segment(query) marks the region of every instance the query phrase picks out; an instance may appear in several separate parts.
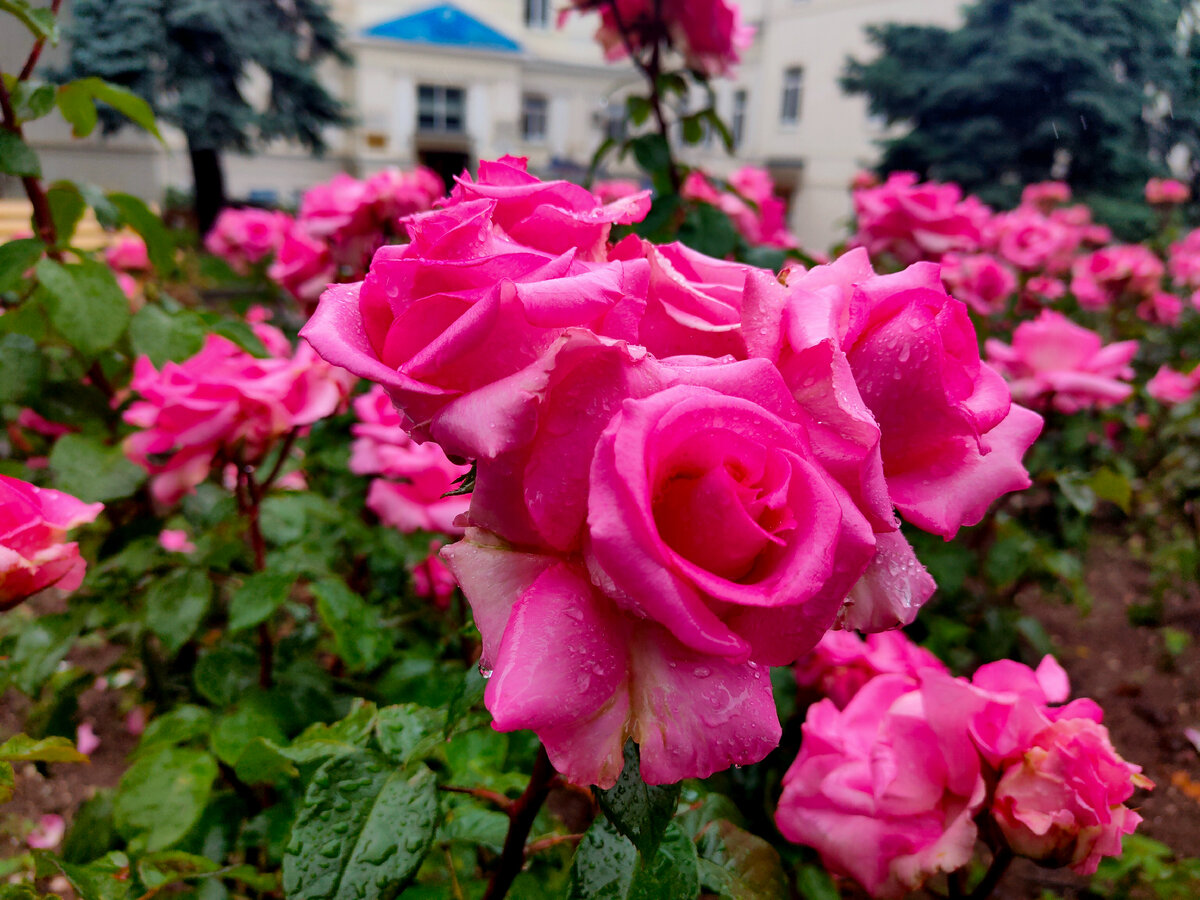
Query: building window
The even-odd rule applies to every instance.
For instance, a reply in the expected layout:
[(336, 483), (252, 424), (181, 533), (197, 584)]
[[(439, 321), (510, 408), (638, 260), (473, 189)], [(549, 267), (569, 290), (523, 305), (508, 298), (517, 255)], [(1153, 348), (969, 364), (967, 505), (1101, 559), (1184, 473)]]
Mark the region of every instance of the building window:
[(436, 85), (418, 85), (418, 131), (425, 132), (460, 133), (465, 132), (465, 91), (461, 88)]
[(744, 88), (734, 91), (733, 97), (731, 121), (731, 133), (733, 148), (738, 150), (742, 145), (745, 137), (746, 119), (748, 100), (748, 93)]
[(531, 94), (525, 94), (522, 98), (522, 135), (525, 141), (540, 142), (546, 139), (547, 130), (548, 100), (543, 96)]
[(784, 74), (780, 121), (784, 125), (794, 125), (799, 123), (801, 112), (804, 69), (798, 66), (788, 68)]
[(528, 27), (542, 29), (548, 28), (550, 24), (550, 12), (551, 0), (525, 0), (525, 22)]

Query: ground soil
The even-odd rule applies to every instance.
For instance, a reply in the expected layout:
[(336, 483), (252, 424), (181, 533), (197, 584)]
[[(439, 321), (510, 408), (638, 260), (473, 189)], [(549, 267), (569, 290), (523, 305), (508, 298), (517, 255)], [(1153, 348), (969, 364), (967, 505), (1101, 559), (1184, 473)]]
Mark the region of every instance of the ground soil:
[[(1124, 757), (1141, 765), (1157, 786), (1152, 792), (1140, 792), (1132, 801), (1146, 820), (1139, 832), (1168, 844), (1181, 856), (1200, 857), (1200, 752), (1183, 733), (1186, 728), (1200, 728), (1200, 586), (1194, 584), (1166, 598), (1161, 626), (1131, 626), (1127, 610), (1133, 605), (1147, 603), (1151, 573), (1113, 539), (1104, 538), (1088, 556), (1087, 581), (1095, 602), (1087, 612), (1032, 590), (1017, 597), (1022, 611), (1040, 620), (1054, 642), (1057, 655), (1071, 677), (1074, 696), (1092, 697), (1103, 707), (1115, 747)], [(25, 851), (24, 837), (32, 823), (43, 813), (58, 813), (68, 818), (97, 788), (116, 786), (136, 738), (126, 730), (121, 692), (93, 687), (80, 697), (81, 717), (93, 723), (101, 742), (89, 765), (50, 765), (44, 775), (30, 764), (18, 771), (16, 795), (11, 803), (0, 808), (0, 858)], [(1077, 897), (1087, 881), (1062, 870), (1043, 870), (1031, 864), (1017, 864), (1007, 874), (996, 896), (1002, 900), (1036, 900), (1047, 887), (1068, 898)], [(28, 704), (12, 692), (0, 699), (0, 739), (19, 730)], [(1161, 629), (1165, 626), (1190, 634), (1192, 644), (1174, 656), (1169, 653)], [(89, 650), (72, 661), (99, 673), (111, 660), (102, 648)]]

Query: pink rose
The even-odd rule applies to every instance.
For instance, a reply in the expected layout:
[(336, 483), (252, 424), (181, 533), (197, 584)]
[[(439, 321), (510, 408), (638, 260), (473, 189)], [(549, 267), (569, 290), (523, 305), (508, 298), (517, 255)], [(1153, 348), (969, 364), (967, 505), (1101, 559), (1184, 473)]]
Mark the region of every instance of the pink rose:
[(435, 202), (445, 194), (445, 186), (440, 176), (424, 166), (419, 166), (411, 171), (404, 171), (394, 168), (383, 169), (367, 179), (365, 185), (366, 201), (371, 204), (373, 217), (378, 224), (393, 229), (397, 228), (400, 219), (433, 208)]
[(142, 396), (124, 414), (125, 421), (141, 429), (125, 440), (126, 455), (151, 473), (151, 494), (162, 506), (172, 505), (202, 482), (219, 459), (249, 464), (259, 461), (280, 437), (292, 429), (309, 425), (344, 406), (353, 380), (347, 374), (324, 363), (303, 343), (293, 353), (287, 339), (273, 327), (259, 323), (253, 329), (275, 354), (265, 359), (255, 358), (221, 336), (209, 335), (201, 352), (181, 363), (167, 362), (159, 372), (146, 356), (136, 360), (131, 388)]
[(1192, 374), (1183, 374), (1172, 369), (1164, 363), (1146, 385), (1147, 393), (1154, 399), (1166, 405), (1172, 405), (1188, 401), (1200, 387), (1200, 369), (1193, 370)]
[(650, 209), (650, 191), (641, 191), (603, 206), (598, 197), (580, 186), (566, 181), (543, 182), (527, 172), (525, 158), (506, 156), (496, 161), (481, 161), (477, 181), (464, 173), (450, 195), (449, 204), (464, 204), (480, 200), (493, 201), (491, 220), (499, 232), (517, 243), (536, 250), (556, 255), (574, 251), (582, 261), (603, 261), (606, 257), (606, 243), (612, 224), (632, 224), (642, 220)]
[(470, 495), (443, 496), (455, 488), (455, 481), (470, 471), (468, 466), (452, 464), (439, 446), (433, 443), (416, 444), (403, 430), (401, 417), (382, 388), (376, 385), (369, 393), (356, 398), (353, 407), (361, 422), (350, 427), (355, 436), (349, 468), (358, 475), (377, 474), (384, 477), (373, 480), (368, 491), (367, 507), (387, 525), (403, 532), (422, 530), (457, 535), (463, 532), (454, 520), (468, 509)]
[(524, 247), (503, 236), (493, 220), (496, 201), (476, 200), (417, 217), (410, 221), (411, 244), (380, 248), (364, 283), (330, 287), (302, 334), (326, 359), (383, 385), (406, 417), (408, 427), (418, 437), (427, 435), (429, 422), (446, 403), (523, 369), (541, 355), (568, 326), (586, 326), (605, 336), (634, 340), (644, 307), (649, 268), (646, 262), (581, 263), (573, 250), (558, 256)]
[(593, 182), (591, 190), (594, 195), (605, 205), (639, 194), (644, 189), (641, 183), (632, 179), (603, 179)]
[(242, 208), (227, 208), (222, 211), (205, 239), (204, 245), (206, 250), (226, 261), (235, 272), (244, 275), (249, 273), (251, 266), (270, 256), (278, 253), (292, 227), (293, 219), (283, 212), (246, 207)]
[(415, 566), (412, 571), (413, 589), (416, 594), (433, 600), (438, 609), (448, 609), (453, 592), (458, 586), (456, 580), (439, 555), (441, 541), (433, 540), (430, 544), (430, 556)]
[(18, 414), (16, 421), (17, 426), (28, 429), (47, 438), (56, 439), (66, 434), (77, 432), (79, 428), (74, 426), (47, 420), (30, 408), (24, 408)]
[(194, 553), (197, 547), (189, 539), (186, 531), (178, 529), (165, 529), (159, 533), (158, 542), (165, 551), (175, 553)]
[(142, 238), (135, 235), (120, 235), (105, 249), (105, 259), (110, 268), (118, 272), (147, 272), (151, 269), (151, 265), (146, 245)]
[(84, 722), (77, 727), (76, 734), (76, 750), (80, 753), (86, 756), (91, 754), (100, 746), (101, 742), (100, 738), (96, 735), (93, 727), (90, 722)]
[(741, 332), (741, 305), (747, 277), (754, 269), (749, 266), (708, 257), (679, 243), (656, 245), (631, 235), (610, 250), (611, 260), (646, 259), (651, 264), (646, 313), (640, 324), (638, 341), (659, 358), (677, 355), (704, 355), (716, 358), (728, 354), (742, 359), (747, 354)]
[(1114, 245), (1096, 251), (1076, 260), (1072, 268), (1071, 291), (1084, 309), (1104, 309), (1127, 294), (1148, 296), (1158, 289), (1164, 272), (1164, 265), (1152, 251), (1141, 245)]
[(1026, 488), (1030, 483), (1020, 459), (1041, 430), (1041, 417), (1013, 403), (1003, 379), (979, 359), (976, 334), (964, 304), (947, 295), (935, 265), (922, 263), (894, 275), (876, 276), (864, 251), (859, 249), (790, 281), (783, 320), (788, 329), (747, 321), (744, 333), (764, 342), (762, 354), (772, 359), (777, 347), (828, 346), (829, 337), (836, 336), (859, 395), (855, 398), (842, 377), (840, 392), (833, 392), (777, 355), (789, 384), (837, 397), (846, 418), (863, 422), (857, 404), (864, 404), (881, 436), (879, 451), (889, 499), (910, 522), (924, 529), (950, 538), (962, 525), (978, 523), (990, 503), (1006, 492)]
[(1186, 184), (1174, 179), (1150, 178), (1145, 187), (1145, 196), (1148, 204), (1168, 206), (1186, 203), (1190, 198), (1190, 189)]
[(301, 199), (297, 222), (306, 232), (314, 237), (334, 242), (341, 242), (372, 233), (376, 227), (372, 204), (375, 198), (366, 183), (344, 173), (338, 173), (328, 182), (316, 185), (305, 192)]
[(1174, 326), (1178, 324), (1182, 316), (1183, 308), (1183, 300), (1175, 295), (1162, 291), (1155, 291), (1152, 295), (1137, 306), (1136, 313), (1142, 320), (1150, 323)]
[(1067, 203), (1071, 198), (1071, 189), (1067, 183), (1059, 181), (1046, 181), (1025, 186), (1022, 192), (1021, 205), (1034, 207), (1046, 212), (1058, 205)]
[(920, 260), (940, 260), (944, 254), (953, 251), (970, 253), (981, 249), (991, 211), (972, 195), (964, 198), (958, 184), (918, 183), (918, 176), (911, 172), (892, 173), (882, 186), (856, 191), (853, 196), (859, 229), (854, 241), (868, 250), (872, 256), (887, 254), (906, 265)]
[(796, 677), (800, 686), (813, 687), (827, 697), (840, 709), (844, 709), (852, 697), (868, 682), (881, 675), (899, 675), (908, 677), (915, 688), (919, 673), (925, 669), (948, 671), (943, 663), (933, 654), (911, 641), (899, 630), (866, 635), (866, 640), (850, 631), (829, 631), (814, 649), (796, 664)]
[(1059, 719), (1039, 734), (1020, 759), (1004, 769), (997, 785), (991, 811), (1008, 845), (1019, 855), (1029, 857), (1045, 865), (1069, 866), (1080, 875), (1094, 874), (1102, 857), (1121, 855), (1123, 835), (1133, 833), (1142, 818), (1124, 804), (1138, 787), (1153, 787), (1150, 781), (1139, 774), (1142, 769), (1123, 760), (1110, 744), (1107, 728), (1088, 718)]
[(1123, 341), (1104, 346), (1099, 334), (1075, 324), (1059, 313), (1045, 309), (1036, 320), (1024, 322), (1015, 329), (1011, 347), (993, 338), (985, 342), (988, 359), (1007, 378), (1014, 398), (1025, 403), (1048, 403), (1055, 409), (1068, 414), (1090, 407), (1105, 408), (1124, 401), (1133, 391), (1127, 380), (1134, 375), (1129, 363), (1138, 351), (1138, 341)]
[(996, 215), (988, 226), (987, 245), (1005, 261), (1025, 272), (1053, 274), (1063, 273), (1070, 269), (1074, 257), (1085, 236), (1084, 228), (1045, 214), (1042, 210), (1024, 205), (1012, 211)]
[(951, 295), (964, 302), (977, 313), (984, 316), (993, 315), (1004, 311), (1008, 300), (1016, 290), (1017, 282), (1015, 274), (1005, 265), (989, 254), (977, 254), (969, 255), (949, 253), (942, 260), (941, 277)]
[(777, 745), (781, 732), (765, 667), (705, 654), (683, 644), (669, 627), (625, 611), (597, 588), (581, 565), (555, 557), (520, 551), (484, 533), (469, 528), (466, 538), (441, 552), (471, 602), (483, 643), (481, 670), (490, 678), (484, 698), (498, 731), (532, 729), (542, 741), (555, 768), (570, 782), (611, 787), (623, 767), (623, 744), (631, 737), (639, 744), (641, 777), (649, 784), (673, 783), (685, 777), (703, 777), (732, 765), (758, 762)]
[(321, 294), (337, 276), (337, 269), (327, 244), (309, 235), (295, 224), (286, 233), (268, 270), (268, 276), (301, 303), (308, 306), (316, 302)]
[(86, 566), (75, 542), (65, 542), (67, 531), (94, 520), (103, 508), (103, 503), (87, 504), (65, 493), (35, 486), (11, 477), (0, 475), (0, 610), (10, 609), (32, 595), (51, 587), (64, 591), (75, 591), (82, 583)]
[(796, 239), (787, 230), (785, 201), (775, 194), (774, 185), (767, 170), (747, 165), (729, 176), (729, 190), (721, 191), (699, 170), (693, 170), (687, 177), (681, 191), (682, 196), (708, 203), (717, 207), (728, 215), (737, 229), (750, 244), (790, 248), (797, 247)]
[(1060, 280), (1046, 276), (1033, 276), (1026, 284), (1026, 296), (1035, 298), (1037, 302), (1050, 302), (1060, 299), (1066, 295), (1066, 287)]
[(44, 814), (40, 818), (37, 825), (26, 838), (27, 845), (32, 849), (51, 850), (57, 847), (61, 843), (66, 831), (65, 823), (62, 817), (56, 814)]
[[(570, 0), (573, 9), (584, 12), (597, 10), (602, 20), (595, 36), (610, 61), (625, 58), (631, 45), (636, 52), (651, 46), (665, 34), (674, 48), (684, 57), (689, 67), (710, 75), (727, 74), (739, 60), (741, 52), (749, 48), (753, 41), (755, 29), (742, 23), (740, 7), (729, 0), (667, 0), (656, 5), (652, 0), (618, 0), (616, 15), (607, 0)], [(566, 15), (565, 10), (560, 16), (560, 26)]]
[(977, 754), (972, 750), (955, 711), (940, 705), (906, 675), (881, 675), (866, 683), (840, 712), (830, 699), (809, 707), (799, 755), (785, 775), (775, 822), (786, 839), (816, 848), (829, 871), (852, 878), (874, 898), (901, 898), (938, 871), (954, 871), (970, 862), (978, 832), (973, 818), (985, 803), (986, 788)]
[(1168, 257), (1168, 266), (1171, 278), (1180, 285), (1193, 288), (1200, 287), (1200, 228), (1188, 233), (1183, 240), (1171, 244)]

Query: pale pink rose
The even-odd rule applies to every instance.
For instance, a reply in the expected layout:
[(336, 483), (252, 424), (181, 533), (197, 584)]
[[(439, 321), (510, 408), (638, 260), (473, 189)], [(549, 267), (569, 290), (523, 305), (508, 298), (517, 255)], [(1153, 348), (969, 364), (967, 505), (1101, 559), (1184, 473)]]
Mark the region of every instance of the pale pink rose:
[(637, 341), (660, 359), (676, 355), (704, 355), (716, 358), (728, 354), (743, 359), (747, 354), (741, 333), (741, 306), (747, 278), (753, 267), (706, 256), (679, 243), (656, 245), (631, 235), (610, 250), (611, 260), (647, 259), (651, 267), (646, 311), (640, 325)]
[(616, 13), (608, 0), (571, 0), (571, 6), (560, 14), (560, 26), (571, 8), (582, 12), (597, 11), (602, 21), (595, 35), (609, 61), (625, 58), (631, 45), (636, 53), (653, 45), (665, 35), (690, 67), (711, 76), (726, 74), (740, 61), (740, 53), (749, 48), (753, 41), (755, 28), (742, 23), (740, 6), (728, 0), (617, 0)]
[(1056, 311), (1044, 310), (1036, 320), (1023, 322), (1015, 329), (1011, 347), (993, 338), (985, 342), (988, 359), (1007, 379), (1014, 398), (1023, 403), (1048, 405), (1068, 414), (1091, 407), (1104, 408), (1123, 402), (1133, 391), (1128, 381), (1134, 374), (1129, 363), (1138, 351), (1138, 341), (1125, 341), (1104, 345), (1101, 336), (1074, 323)]
[(982, 248), (992, 211), (973, 196), (964, 197), (958, 184), (918, 183), (918, 176), (911, 172), (892, 173), (883, 185), (854, 192), (853, 199), (858, 221), (855, 243), (866, 248), (872, 256), (888, 254), (904, 265), (921, 260), (938, 261), (947, 252), (974, 252)]
[(1150, 178), (1145, 187), (1145, 196), (1148, 203), (1152, 205), (1172, 206), (1186, 203), (1190, 198), (1190, 189), (1186, 184), (1174, 179)]
[(268, 270), (268, 276), (301, 303), (306, 306), (311, 306), (337, 277), (337, 268), (327, 243), (310, 235), (293, 223), (286, 233)]
[(226, 261), (234, 271), (244, 275), (248, 273), (253, 265), (278, 253), (293, 226), (293, 219), (284, 212), (247, 207), (243, 208), (227, 208), (221, 211), (213, 227), (205, 238), (204, 245), (206, 250)]
[(1120, 856), (1123, 836), (1134, 832), (1142, 817), (1124, 805), (1137, 788), (1154, 787), (1139, 768), (1123, 760), (1112, 747), (1106, 727), (1086, 718), (1066, 718), (1053, 723), (1036, 737), (1021, 759), (1003, 769), (990, 810), (1010, 848), (1018, 854), (1051, 866), (1069, 866), (1080, 875), (1094, 874), (1102, 856)]
[(558, 256), (525, 247), (502, 235), (492, 217), (498, 201), (478, 199), (410, 219), (410, 244), (380, 248), (364, 283), (331, 287), (301, 334), (328, 360), (383, 385), (406, 417), (406, 428), (423, 440), (431, 419), (449, 402), (522, 370), (536, 359), (570, 326), (585, 326), (604, 336), (633, 341), (644, 309), (650, 267), (646, 261), (582, 263), (573, 249)]
[(1183, 374), (1164, 364), (1146, 384), (1147, 393), (1154, 399), (1164, 404), (1172, 405), (1184, 402), (1192, 398), (1200, 387), (1200, 367), (1189, 374)]
[(293, 353), (288, 339), (270, 325), (258, 324), (251, 327), (274, 354), (266, 359), (255, 358), (221, 336), (209, 334), (201, 352), (181, 363), (167, 362), (159, 372), (146, 356), (136, 360), (131, 388), (142, 396), (125, 411), (125, 421), (141, 429), (125, 440), (126, 455), (151, 473), (151, 494), (160, 505), (170, 506), (204, 480), (217, 461), (253, 464), (261, 460), (278, 439), (294, 428), (306, 426), (337, 411), (345, 405), (353, 380), (347, 373), (322, 362), (304, 342)]
[(585, 188), (567, 181), (542, 181), (527, 172), (527, 159), (520, 157), (505, 156), (497, 161), (480, 161), (477, 181), (465, 172), (452, 191), (447, 205), (483, 200), (494, 201), (490, 219), (499, 232), (517, 243), (536, 250), (557, 255), (574, 251), (582, 261), (603, 261), (606, 257), (606, 243), (612, 224), (633, 224), (644, 218), (650, 207), (650, 192), (645, 190), (621, 198), (607, 205)]
[(641, 183), (632, 179), (604, 179), (593, 182), (591, 189), (592, 193), (605, 205), (639, 194), (644, 189)]
[(777, 745), (781, 734), (766, 668), (757, 664), (704, 654), (682, 643), (669, 628), (625, 611), (595, 586), (579, 564), (514, 548), (483, 532), (469, 528), (466, 538), (441, 552), (471, 602), (483, 645), (481, 670), (490, 677), (484, 698), (498, 731), (535, 730), (556, 769), (570, 782), (611, 787), (623, 767), (623, 744), (631, 737), (639, 744), (641, 777), (649, 784), (666, 784), (761, 760)]
[(985, 802), (986, 788), (978, 756), (967, 741), (961, 716), (929, 696), (924, 681), (948, 675), (926, 669), (920, 686), (908, 675), (880, 675), (867, 682), (841, 711), (828, 699), (809, 707), (799, 755), (785, 775), (775, 822), (786, 839), (815, 848), (831, 873), (852, 877), (874, 898), (901, 898), (940, 871), (954, 871), (971, 861), (977, 834), (974, 818)]
[(86, 566), (75, 542), (65, 542), (67, 531), (93, 521), (104, 507), (101, 503), (87, 504), (65, 493), (35, 486), (11, 477), (0, 475), (0, 610), (10, 609), (37, 592), (53, 587), (65, 591), (75, 591), (82, 583)]
[(1168, 256), (1168, 267), (1171, 278), (1178, 284), (1192, 288), (1200, 287), (1200, 228), (1188, 233), (1183, 240), (1171, 244)]
[[(844, 420), (858, 422), (857, 429), (878, 428), (886, 495), (906, 519), (925, 530), (950, 537), (963, 525), (979, 522), (991, 502), (1006, 492), (1025, 488), (1031, 483), (1020, 459), (1041, 430), (1041, 417), (1014, 403), (1002, 378), (979, 359), (976, 334), (964, 304), (947, 295), (935, 264), (921, 263), (893, 275), (876, 276), (863, 249), (858, 249), (789, 281), (782, 319), (761, 308), (757, 298), (743, 329), (756, 354), (777, 359), (790, 387), (834, 396), (825, 405), (841, 407)], [(829, 337), (839, 341), (857, 396), (843, 376), (816, 375), (818, 361), (830, 358)], [(878, 514), (874, 520), (878, 530), (891, 530)], [(871, 425), (864, 424), (860, 404), (870, 411)], [(797, 362), (787, 361), (787, 352), (797, 353)], [(821, 372), (829, 372), (829, 362), (820, 362)], [(839, 384), (836, 392), (821, 384)], [(833, 420), (830, 410), (818, 418)], [(877, 498), (866, 505), (878, 508)], [(879, 498), (877, 486), (869, 494)]]
[(26, 839), (26, 843), (31, 849), (52, 850), (60, 844), (65, 834), (65, 823), (62, 817), (56, 814), (46, 814), (41, 816), (36, 827), (29, 834)]
[(853, 696), (869, 681), (882, 674), (908, 676), (915, 688), (919, 674), (924, 668), (947, 672), (945, 665), (933, 654), (911, 641), (899, 630), (866, 635), (865, 639), (849, 631), (829, 631), (812, 651), (798, 661), (795, 668), (798, 684), (814, 688), (827, 697), (840, 709), (844, 709)]
[(990, 222), (987, 234), (987, 244), (1000, 258), (1023, 271), (1033, 273), (1058, 274), (1069, 270), (1075, 255), (1085, 236), (1085, 228), (1046, 214), (1037, 208), (1024, 205), (1009, 212), (997, 214)]
[(424, 166), (419, 166), (411, 171), (403, 171), (396, 168), (386, 168), (369, 177), (366, 181), (366, 201), (371, 204), (373, 216), (380, 227), (398, 228), (400, 218), (431, 209), (445, 193), (445, 186), (440, 176)]
[(135, 235), (120, 235), (105, 249), (105, 259), (110, 268), (118, 272), (147, 272), (152, 268), (146, 245), (142, 238)]
[(1114, 245), (1096, 251), (1075, 261), (1072, 267), (1071, 291), (1084, 309), (1104, 309), (1126, 295), (1149, 296), (1158, 289), (1164, 272), (1164, 265), (1152, 251), (1141, 245)]
[(1071, 198), (1071, 189), (1065, 182), (1057, 181), (1046, 181), (1032, 184), (1025, 186), (1022, 192), (1021, 205), (1034, 207), (1046, 212), (1055, 207), (1068, 202)]
[(470, 505), (470, 495), (443, 496), (456, 488), (455, 482), (470, 471), (470, 466), (452, 464), (438, 445), (433, 443), (416, 444), (404, 431), (401, 418), (382, 387), (376, 385), (367, 393), (356, 398), (353, 405), (360, 422), (350, 427), (355, 436), (349, 468), (354, 474), (384, 476), (372, 481), (368, 491), (367, 506), (387, 525), (403, 532), (422, 530), (457, 535), (464, 530), (454, 522)]
[(165, 529), (160, 532), (158, 540), (161, 547), (168, 552), (179, 553), (193, 553), (196, 548), (194, 543), (189, 540), (186, 531), (177, 529)]
[(1016, 276), (1008, 267), (989, 254), (965, 254), (951, 253), (944, 256), (941, 263), (941, 277), (951, 295), (964, 302), (979, 315), (987, 316), (1003, 312), (1017, 285)]
[(1178, 324), (1182, 316), (1184, 301), (1177, 296), (1163, 291), (1156, 291), (1148, 298), (1137, 305), (1136, 312), (1140, 319), (1151, 323), (1173, 326)]
[(117, 282), (122, 292), (131, 303), (131, 309), (137, 309), (139, 304), (135, 303), (141, 292), (141, 286), (135, 277), (125, 272), (116, 272), (116, 278)]
[(93, 727), (90, 722), (85, 722), (77, 727), (76, 734), (76, 748), (78, 752), (86, 756), (90, 755), (100, 746), (101, 742), (100, 738), (96, 735)]
[(134, 706), (126, 716), (124, 724), (127, 733), (136, 737), (140, 736), (144, 733), (147, 723), (147, 712), (145, 706)]

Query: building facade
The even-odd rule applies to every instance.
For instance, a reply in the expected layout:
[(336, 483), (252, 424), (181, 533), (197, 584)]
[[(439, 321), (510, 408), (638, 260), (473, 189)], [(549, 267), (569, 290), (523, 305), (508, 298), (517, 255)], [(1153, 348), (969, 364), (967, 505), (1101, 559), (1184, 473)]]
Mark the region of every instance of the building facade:
[[(344, 26), (354, 66), (328, 70), (327, 81), (346, 101), (355, 124), (328, 134), (329, 153), (318, 159), (282, 142), (251, 156), (225, 156), (229, 196), (289, 203), (305, 188), (342, 170), (365, 176), (386, 166), (425, 164), (447, 177), (479, 161), (508, 153), (529, 157), (531, 169), (544, 177), (581, 177), (605, 136), (624, 134), (624, 96), (640, 84), (629, 63), (607, 64), (592, 37), (595, 17), (571, 15), (557, 28), (561, 0), (455, 0), (450, 4), (421, 0), (333, 0), (334, 12)], [(738, 152), (731, 158), (715, 138), (688, 150), (684, 158), (720, 175), (748, 163), (766, 166), (789, 201), (791, 226), (805, 247), (822, 250), (843, 235), (850, 208), (847, 186), (855, 171), (872, 161), (881, 131), (868, 117), (863, 99), (845, 97), (836, 83), (847, 56), (870, 56), (864, 26), (889, 21), (953, 25), (961, 0), (742, 0), (743, 16), (759, 29), (734, 78), (716, 81), (717, 108), (734, 132)], [(74, 141), (65, 126), (49, 118), (28, 128), (49, 179), (68, 177), (158, 200), (168, 188), (187, 189), (191, 174), (182, 135), (167, 133), (167, 147), (129, 129), (111, 137)], [(0, 35), (0, 52), (7, 59), (22, 56), (21, 35)], [(613, 160), (607, 174), (632, 175), (629, 166)]]

